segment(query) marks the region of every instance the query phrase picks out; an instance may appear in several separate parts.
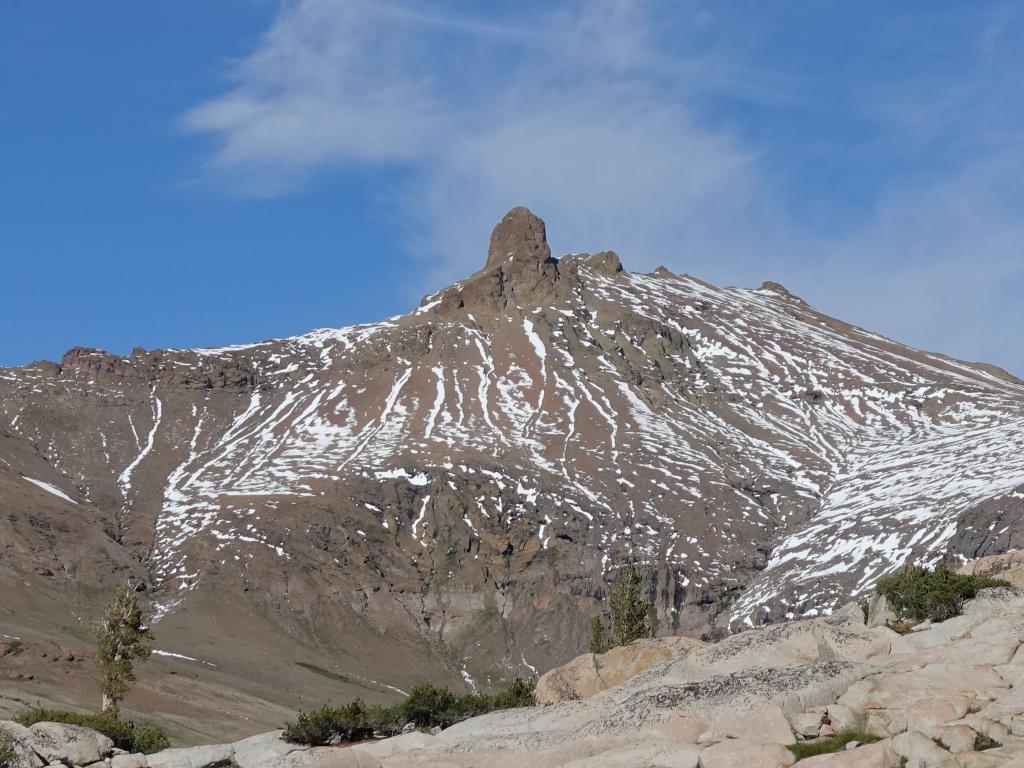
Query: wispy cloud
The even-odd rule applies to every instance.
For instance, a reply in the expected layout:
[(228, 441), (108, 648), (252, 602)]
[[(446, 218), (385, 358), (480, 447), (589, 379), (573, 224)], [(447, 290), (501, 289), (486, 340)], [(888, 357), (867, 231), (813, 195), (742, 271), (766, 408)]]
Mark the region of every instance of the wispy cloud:
[(733, 228), (742, 217), (752, 221), (763, 197), (753, 152), (725, 132), (700, 126), (685, 98), (699, 70), (681, 57), (662, 54), (655, 41), (654, 18), (640, 4), (625, 2), (590, 2), (550, 12), (533, 12), (526, 27), (521, 20), (476, 21), (443, 12), (367, 3), (306, 0), (287, 6), (254, 53), (235, 68), (233, 88), (184, 115), (189, 130), (213, 136), (216, 146), (210, 168), (242, 194), (284, 194), (325, 168), (382, 163), (403, 171), (406, 184), (392, 191), (414, 226), (413, 249), (428, 260), (436, 281), (458, 276), (477, 266), (489, 227), (511, 204), (528, 203), (552, 221), (556, 245), (568, 249), (619, 247), (645, 265), (684, 254), (698, 265), (741, 255), (744, 236)]
[(911, 343), (964, 358), (1000, 364), (1019, 374), (1024, 373), (1024, 354), (1016, 329), (1024, 327), (1024, 303), (1018, 299), (1024, 283), (1024, 219), (1016, 209), (1016, 201), (1024, 198), (1024, 147), (1017, 145), (971, 163), (954, 176), (890, 191), (878, 203), (873, 217), (846, 236), (819, 243), (818, 248), (777, 268), (790, 276), (789, 283), (836, 316)]
[[(1016, 303), (1005, 301), (1008, 284), (1023, 289), (1024, 227), (1018, 212), (1004, 202), (1020, 190), (1021, 150), (1001, 98), (1020, 93), (1021, 77), (1004, 66), (1008, 27), (1019, 29), (1019, 19), (1002, 5), (974, 14), (959, 33), (969, 41), (958, 73), (920, 71), (935, 40), (913, 40), (904, 56), (915, 77), (890, 76), (886, 70), (821, 73), (773, 61), (770, 36), (778, 31), (766, 21), (758, 38), (758, 19), (724, 19), (718, 5), (594, 1), (472, 14), (424, 4), (298, 0), (287, 4), (249, 58), (239, 62), (224, 94), (202, 103), (182, 117), (185, 127), (214, 141), (209, 171), (216, 180), (248, 195), (281, 195), (310, 182), (317, 173), (350, 168), (389, 170), (387, 193), (410, 226), (409, 247), (437, 285), (479, 267), (489, 227), (511, 205), (527, 203), (548, 220), (555, 250), (619, 249), (629, 267), (649, 268), (661, 263), (720, 282), (753, 283), (781, 276), (813, 302), (856, 322), (918, 344), (966, 357), (983, 357), (1024, 371), (1024, 349), (996, 340), (991, 330), (1022, 319)], [(816, 196), (829, 197), (837, 183), (823, 175), (816, 186), (793, 193), (786, 185), (812, 185), (787, 177), (788, 162), (808, 161), (792, 143), (781, 149), (762, 139), (754, 126), (708, 102), (716, 98), (812, 116), (814, 112), (846, 110), (850, 122), (873, 134), (862, 143), (889, 143), (888, 156), (863, 169), (879, 178), (855, 212), (824, 225), (806, 220)], [(855, 152), (808, 127), (806, 142), (823, 142), (833, 152)], [(896, 18), (891, 26), (913, 32), (914, 19)], [(886, 167), (908, 167), (905, 179)], [(761, 59), (741, 51), (769, 50)]]

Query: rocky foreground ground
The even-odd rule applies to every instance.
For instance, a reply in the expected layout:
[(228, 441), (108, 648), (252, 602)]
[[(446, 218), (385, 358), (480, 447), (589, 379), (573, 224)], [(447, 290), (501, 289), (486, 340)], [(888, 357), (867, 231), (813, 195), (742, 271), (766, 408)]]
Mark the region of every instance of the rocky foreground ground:
[(823, 766), (991, 768), (1024, 764), (1024, 591), (1018, 588), (987, 589), (965, 604), (963, 615), (941, 623), (921, 625), (902, 636), (883, 624), (885, 615), (866, 616), (862, 607), (851, 603), (832, 616), (777, 625), (732, 636), (719, 643), (649, 641), (599, 657), (587, 655), (543, 677), (538, 686), (538, 698), (552, 703), (473, 718), (437, 734), (412, 732), (390, 739), (344, 747), (303, 747), (283, 742), (276, 731), (229, 744), (169, 750), (147, 756), (116, 753), (108, 739), (86, 729), (43, 723), (27, 729), (9, 722), (0, 724), (14, 736), (27, 767), (54, 764), (119, 768), (208, 768), (235, 765), (239, 768), (469, 768), (478, 766), (520, 768), (772, 768), (796, 762), (787, 745), (854, 730), (867, 730), (881, 740), (800, 761), (807, 768)]

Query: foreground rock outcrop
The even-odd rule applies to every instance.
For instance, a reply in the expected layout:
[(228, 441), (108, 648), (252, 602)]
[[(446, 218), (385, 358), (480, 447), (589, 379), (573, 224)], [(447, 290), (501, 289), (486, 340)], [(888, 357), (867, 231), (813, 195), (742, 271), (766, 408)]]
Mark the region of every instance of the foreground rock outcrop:
[(540, 677), (536, 687), (536, 698), (541, 705), (588, 698), (600, 692), (624, 683), (638, 674), (664, 661), (681, 657), (705, 645), (701, 641), (681, 636), (641, 639), (627, 645), (614, 648), (603, 654), (584, 654), (566, 664), (551, 670)]
[[(2, 722), (26, 758), (26, 766), (92, 764), (100, 760), (114, 768), (211, 768), (233, 764), (241, 768), (626, 768), (783, 768), (797, 762), (790, 744), (863, 730), (879, 739), (870, 745), (842, 739), (841, 750), (800, 761), (807, 768), (988, 768), (1024, 766), (1024, 591), (1014, 588), (987, 589), (966, 604), (963, 615), (901, 635), (886, 627), (868, 627), (861, 607), (850, 604), (833, 616), (773, 626), (733, 636), (719, 643), (668, 649), (669, 657), (616, 686), (551, 705), (498, 712), (468, 720), (436, 735), (413, 732), (389, 739), (346, 747), (305, 747), (285, 743), (275, 731), (232, 744), (166, 751), (149, 756), (117, 755), (97, 734), (41, 723), (29, 729)], [(659, 644), (642, 643), (620, 651), (621, 660), (636, 660)], [(576, 661), (548, 679), (581, 681)]]
[(1018, 550), (1003, 554), (986, 556), (970, 562), (958, 569), (961, 574), (995, 578), (1003, 580), (1018, 588), (1024, 588), (1024, 552)]

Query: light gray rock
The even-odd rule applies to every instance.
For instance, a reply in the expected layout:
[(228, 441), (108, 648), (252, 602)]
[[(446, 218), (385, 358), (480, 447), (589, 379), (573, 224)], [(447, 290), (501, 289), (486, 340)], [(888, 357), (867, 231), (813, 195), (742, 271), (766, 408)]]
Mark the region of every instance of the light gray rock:
[(113, 742), (106, 736), (90, 729), (80, 726), (49, 722), (39, 722), (29, 728), (34, 737), (33, 749), (44, 759), (54, 762), (64, 762), (80, 766), (97, 762), (112, 754)]
[(407, 733), (377, 741), (353, 745), (352, 749), (362, 751), (381, 759), (403, 752), (419, 749), (429, 749), (436, 740), (434, 736), (418, 731)]
[(897, 735), (892, 740), (892, 747), (901, 757), (905, 757), (908, 761), (908, 766), (912, 763), (916, 762), (924, 768), (956, 768), (956, 763), (953, 755), (941, 747), (932, 739), (920, 731), (910, 731)]
[(936, 738), (952, 753), (957, 753), (973, 751), (976, 735), (974, 731), (966, 725), (949, 725), (941, 727), (929, 734)]
[(893, 610), (889, 607), (887, 599), (882, 595), (876, 595), (868, 602), (868, 615), (866, 621), (866, 626), (870, 628), (885, 627), (889, 622), (896, 621), (898, 617)]
[(970, 700), (993, 700), (1007, 690), (1006, 683), (989, 667), (970, 664), (970, 659), (965, 659), (965, 664), (930, 664), (920, 668), (892, 673), (878, 673), (851, 685), (847, 691), (839, 697), (838, 702), (853, 709), (863, 710), (907, 707), (913, 704), (925, 704), (929, 702), (954, 702), (965, 711)]
[(139, 753), (126, 754), (115, 754), (111, 759), (111, 768), (148, 768), (149, 763), (146, 755)]
[(974, 616), (991, 617), (1001, 615), (1024, 613), (1024, 590), (1013, 587), (996, 587), (981, 590), (976, 597), (964, 603), (963, 612), (964, 616)]
[(1008, 728), (1003, 724), (978, 714), (968, 714), (961, 720), (948, 723), (948, 725), (957, 725), (962, 724), (966, 725), (976, 732), (983, 734), (997, 741), (1002, 742), (1009, 738), (1011, 734)]
[(681, 715), (673, 717), (658, 725), (653, 729), (656, 733), (677, 743), (696, 744), (711, 741), (714, 730), (712, 722), (705, 718), (692, 715)]
[(562, 764), (561, 768), (636, 768), (641, 765), (647, 768), (698, 768), (699, 756), (702, 749), (694, 745), (679, 744), (666, 740), (646, 738), (642, 742), (612, 749), (594, 756), (570, 761)]
[(361, 750), (341, 746), (337, 747), (315, 747), (307, 750), (291, 752), (283, 756), (274, 758), (263, 764), (264, 768), (381, 768), (381, 763), (376, 757)]
[(149, 768), (214, 768), (231, 764), (233, 760), (233, 749), (231, 744), (222, 744), (183, 748), (168, 749), (149, 755), (147, 759)]
[(799, 736), (805, 739), (812, 739), (817, 737), (821, 728), (822, 722), (822, 715), (814, 713), (794, 713), (789, 716), (789, 722), (794, 732)]
[(900, 768), (900, 757), (888, 742), (879, 742), (874, 744), (859, 746), (853, 749), (848, 749), (837, 752), (811, 757), (800, 761), (800, 768)]
[(755, 667), (784, 667), (830, 661), (862, 662), (873, 656), (889, 653), (893, 632), (884, 628), (869, 628), (865, 626), (862, 609), (854, 603), (849, 603), (832, 616), (808, 620), (776, 624), (731, 636), (718, 643), (693, 652), (684, 658), (669, 663), (667, 670), (669, 676), (680, 675), (692, 680)]
[(959, 768), (1000, 768), (998, 767), (1007, 764), (1006, 758), (994, 755), (990, 755), (984, 752), (965, 752), (956, 755), (955, 758)]
[(286, 742), (281, 739), (282, 731), (278, 730), (255, 735), (233, 743), (231, 747), (235, 764), (240, 768), (259, 768), (273, 759), (284, 756), (293, 752), (307, 750), (307, 746)]
[(712, 735), (713, 739), (722, 737), (736, 739), (756, 737), (761, 742), (788, 745), (795, 743), (796, 739), (785, 714), (779, 706), (771, 706), (748, 711), (738, 711), (717, 717)]
[(865, 724), (865, 715), (863, 711), (859, 710), (854, 710), (839, 703), (828, 705), (826, 715), (832, 728), (837, 732), (862, 729)]
[(34, 734), (29, 729), (14, 721), (0, 721), (0, 732), (10, 737), (17, 756), (17, 765), (11, 768), (41, 768), (44, 764), (43, 760), (37, 755), (32, 746), (35, 740)]
[(786, 768), (796, 761), (792, 752), (782, 745), (744, 739), (734, 739), (721, 742), (708, 747), (701, 752), (699, 758), (699, 768)]

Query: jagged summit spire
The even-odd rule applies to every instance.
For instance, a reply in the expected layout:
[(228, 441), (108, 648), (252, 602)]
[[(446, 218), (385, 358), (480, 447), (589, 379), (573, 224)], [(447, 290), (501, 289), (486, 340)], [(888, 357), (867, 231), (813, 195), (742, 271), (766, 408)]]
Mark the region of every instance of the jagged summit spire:
[(545, 222), (524, 206), (517, 206), (508, 211), (492, 231), (486, 264), (481, 270), (443, 290), (425, 297), (420, 306), (440, 315), (468, 308), (476, 310), (484, 309), (502, 314), (507, 308), (539, 307), (567, 297), (582, 265), (601, 274), (612, 276), (624, 270), (618, 256), (610, 251), (593, 254), (571, 254), (561, 259), (552, 257), (546, 237)]
[(510, 261), (518, 260), (536, 263), (546, 263), (551, 257), (551, 252), (546, 239), (546, 228), (544, 222), (527, 208), (522, 206), (517, 206), (509, 211), (494, 228), (491, 235), (486, 266), (488, 268)]

